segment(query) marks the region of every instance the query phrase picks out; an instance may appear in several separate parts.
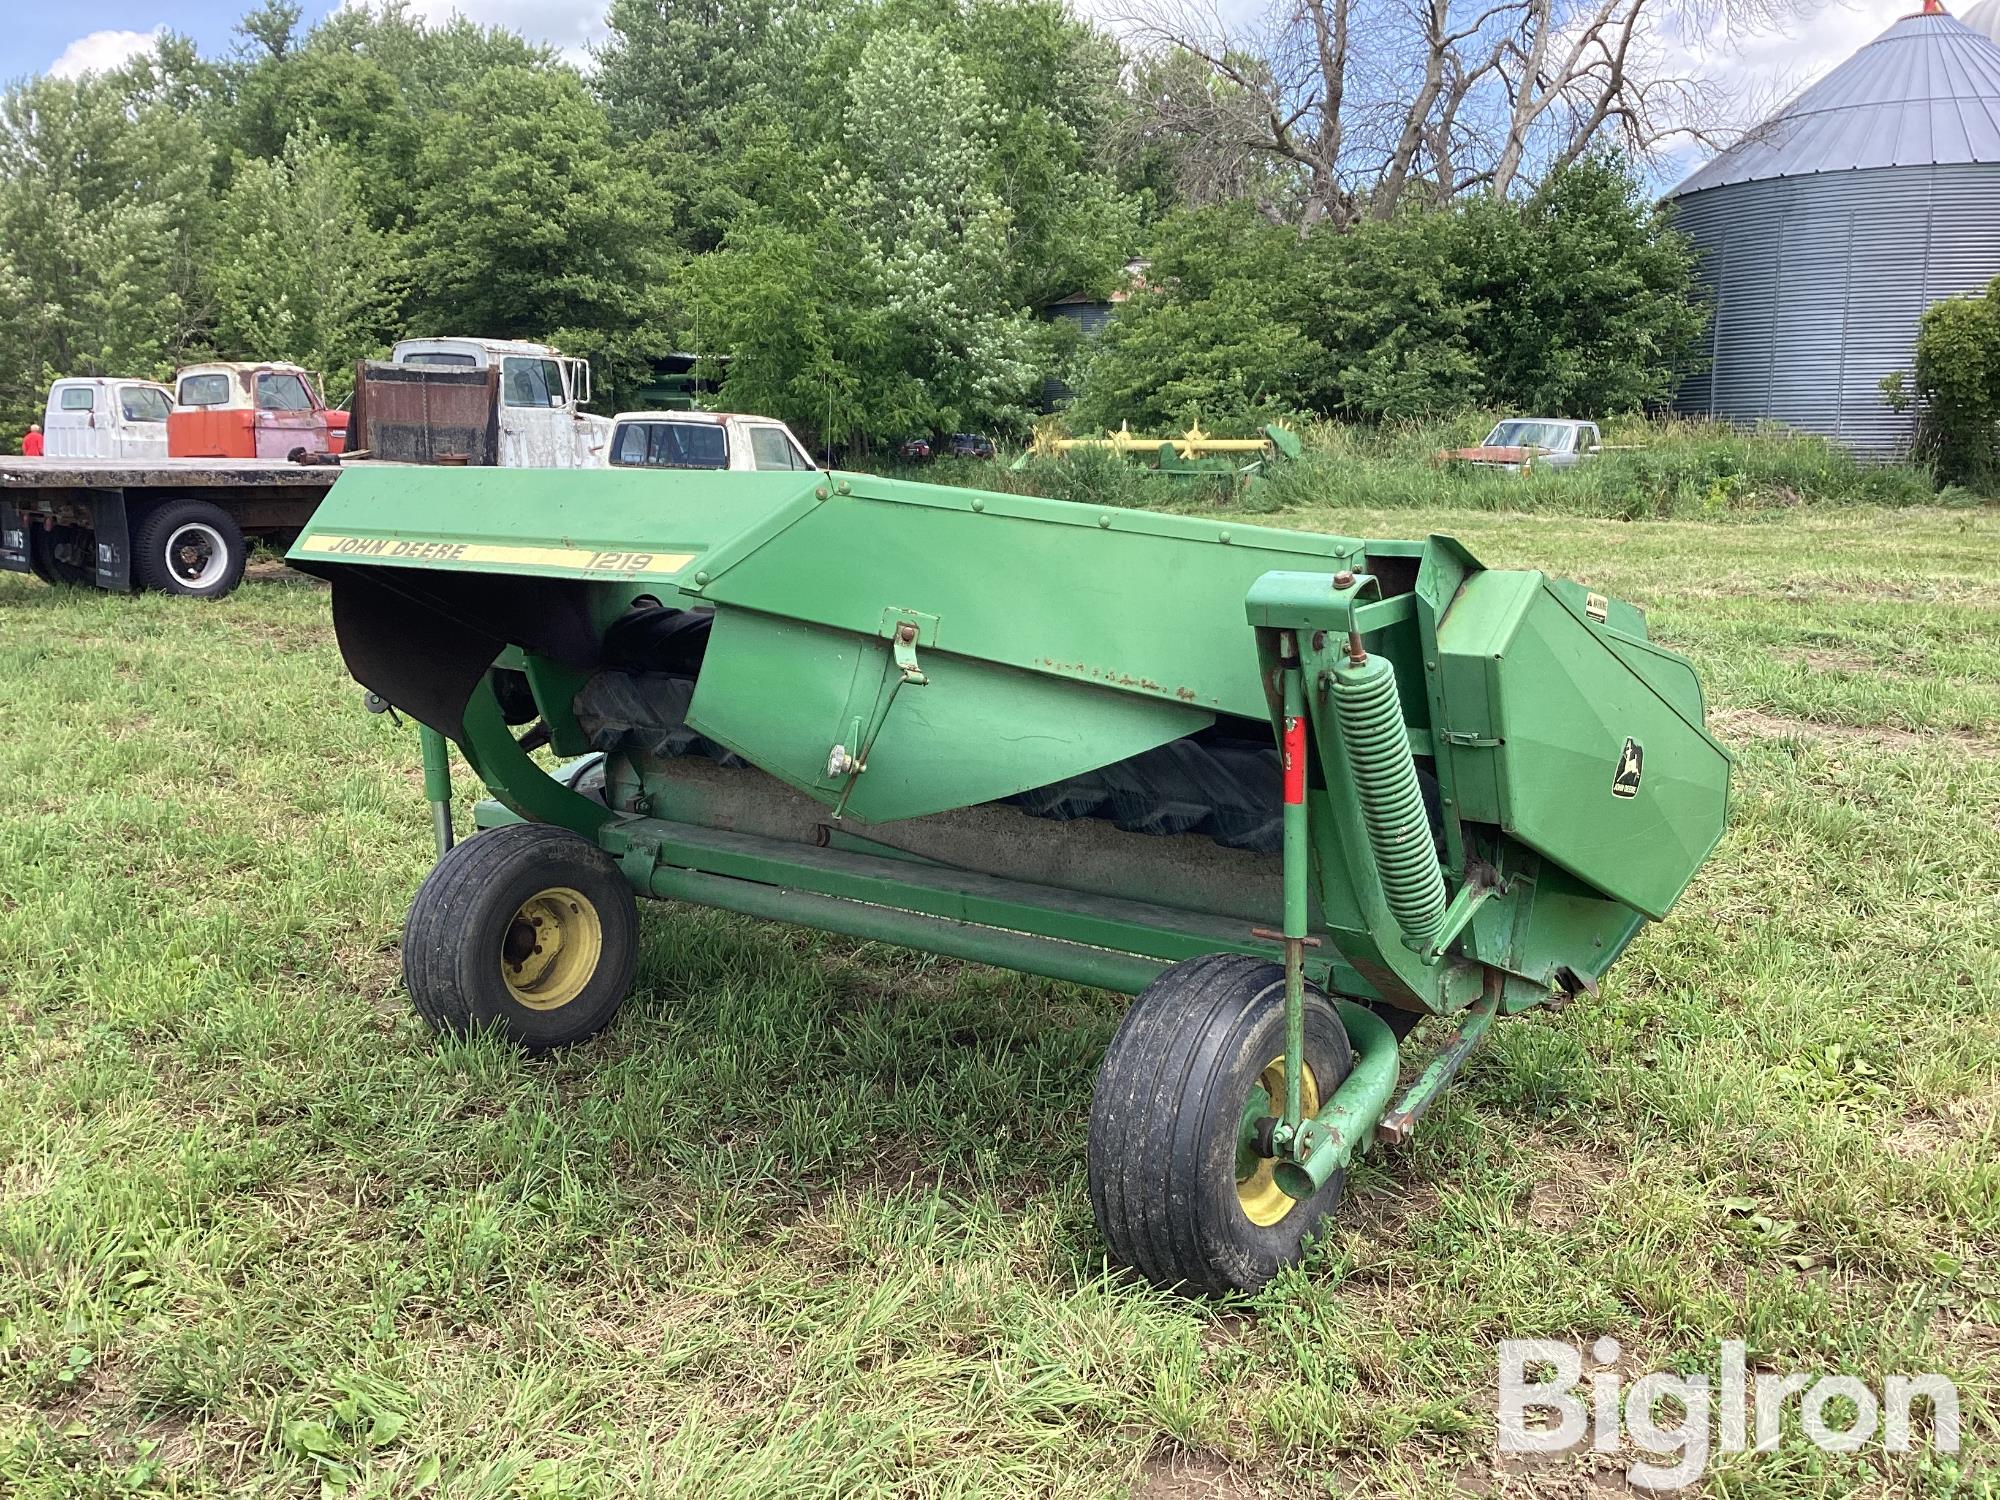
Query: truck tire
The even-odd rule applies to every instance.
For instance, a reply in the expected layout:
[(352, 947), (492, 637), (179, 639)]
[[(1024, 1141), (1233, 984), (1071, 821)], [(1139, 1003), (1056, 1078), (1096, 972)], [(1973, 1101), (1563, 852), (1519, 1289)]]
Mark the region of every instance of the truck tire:
[(609, 1024), (626, 998), (632, 980), (637, 946), (637, 899), (615, 863), (596, 845), (568, 830), (540, 824), (514, 824), (491, 829), (455, 847), (436, 864), (420, 888), (406, 920), (402, 953), (405, 984), (417, 1014), (436, 1031), (460, 1036), (491, 1027), (524, 1050), (543, 1051), (585, 1040)]
[(139, 584), (168, 593), (201, 598), (219, 598), (233, 591), (241, 581), (247, 557), (246, 544), (238, 524), (221, 508), (204, 501), (185, 499), (165, 501), (150, 512), (139, 525), (134, 541), (134, 560)]
[[(1306, 1239), (1338, 1205), (1346, 1174), (1337, 1172), (1310, 1200), (1292, 1201), (1276, 1187), (1270, 1158), (1256, 1155), (1250, 1132), (1266, 1110), (1256, 1102), (1256, 1090), (1283, 1112), (1284, 972), (1278, 964), (1249, 955), (1217, 954), (1184, 961), (1165, 970), (1132, 1004), (1110, 1043), (1094, 1086), (1087, 1140), (1088, 1184), (1094, 1215), (1113, 1256), (1161, 1288), (1216, 1294), (1254, 1291), (1303, 1255)], [(1352, 1050), (1336, 1012), (1325, 996), (1310, 984), (1306, 991), (1304, 1104), (1309, 1115), (1325, 1105), (1352, 1066)]]
[(87, 528), (71, 525), (62, 525), (47, 529), (30, 527), (28, 533), (29, 570), (48, 584), (61, 586), (95, 587), (95, 533)]

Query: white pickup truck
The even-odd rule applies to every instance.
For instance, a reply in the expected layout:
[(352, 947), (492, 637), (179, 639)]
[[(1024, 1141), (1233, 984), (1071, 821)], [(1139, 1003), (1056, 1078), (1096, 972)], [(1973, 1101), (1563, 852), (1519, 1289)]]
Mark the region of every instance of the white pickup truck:
[(622, 412), (612, 419), (608, 458), (610, 467), (746, 471), (815, 470), (820, 467), (785, 424), (773, 418), (744, 414), (679, 410)]
[(1596, 423), (1569, 419), (1511, 418), (1500, 421), (1478, 446), (1450, 450), (1438, 456), (1442, 459), (1518, 473), (1536, 469), (1559, 469), (1572, 467), (1602, 452), (1601, 438)]
[(50, 389), (43, 420), (46, 457), (57, 459), (164, 459), (168, 452), (167, 424), (174, 397), (166, 386), (138, 378), (74, 377), (55, 380)]

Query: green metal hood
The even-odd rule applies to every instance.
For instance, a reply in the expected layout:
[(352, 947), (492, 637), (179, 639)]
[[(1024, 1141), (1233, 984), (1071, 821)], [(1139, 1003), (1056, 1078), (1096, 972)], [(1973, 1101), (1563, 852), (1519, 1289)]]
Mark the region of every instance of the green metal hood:
[(287, 557), (306, 566), (329, 563), (606, 581), (675, 582), (720, 542), (757, 536), (811, 506), (814, 489), (825, 477), (801, 472), (754, 473), (620, 470), (566, 471), (358, 464), (344, 469)]

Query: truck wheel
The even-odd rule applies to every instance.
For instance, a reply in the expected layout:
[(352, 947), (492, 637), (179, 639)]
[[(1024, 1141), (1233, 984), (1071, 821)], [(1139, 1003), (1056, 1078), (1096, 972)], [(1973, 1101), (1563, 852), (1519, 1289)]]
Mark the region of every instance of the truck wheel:
[(221, 508), (204, 501), (180, 500), (164, 502), (145, 517), (138, 529), (134, 544), (137, 578), (143, 586), (172, 594), (217, 599), (233, 591), (242, 578), (246, 559), (246, 545), (238, 524)]
[[(1345, 1173), (1336, 1174), (1308, 1201), (1289, 1199), (1273, 1180), (1273, 1161), (1255, 1151), (1257, 1123), (1284, 1110), (1284, 970), (1273, 962), (1245, 955), (1208, 955), (1173, 965), (1136, 998), (1111, 1041), (1093, 1089), (1087, 1148), (1089, 1191), (1097, 1223), (1115, 1259), (1133, 1267), (1157, 1286), (1209, 1293), (1256, 1290), (1303, 1254), (1306, 1238), (1332, 1213), (1341, 1195)], [(1351, 1067), (1352, 1052), (1336, 1012), (1322, 992), (1307, 986), (1302, 1104), (1310, 1116), (1331, 1097)]]
[(96, 580), (94, 532), (87, 528), (71, 525), (60, 525), (46, 530), (30, 527), (28, 535), (30, 571), (49, 584), (94, 588)]
[(489, 1026), (528, 1051), (541, 1051), (584, 1040), (610, 1023), (626, 997), (633, 975), (637, 936), (636, 899), (610, 856), (574, 832), (539, 824), (516, 824), (485, 831), (448, 852), (425, 878), (407, 917), (403, 939), (403, 975), (415, 1011), (436, 1031), (463, 1036)]

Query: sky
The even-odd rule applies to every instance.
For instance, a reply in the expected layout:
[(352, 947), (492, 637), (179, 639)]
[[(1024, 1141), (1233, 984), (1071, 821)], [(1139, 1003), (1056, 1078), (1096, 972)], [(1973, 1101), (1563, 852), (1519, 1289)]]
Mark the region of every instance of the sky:
[[(223, 54), (234, 42), (233, 23), (255, 0), (92, 0), (87, 7), (22, 3), (0, 35), (0, 81), (47, 71), (67, 75), (114, 65), (146, 45), (163, 26), (191, 35), (207, 55)], [(1726, 40), (1719, 34), (1686, 38), (1686, 45), (1704, 71), (1761, 103), (1787, 95), (1823, 73), (1917, 5), (1915, 0), (1797, 0), (1804, 17), (1781, 30)], [(601, 37), (604, 0), (413, 0), (411, 10), (441, 20), (457, 10), (482, 23), (503, 25), (554, 46), (581, 63), (588, 43)], [(317, 20), (344, 0), (306, 0), (306, 21)], [(1694, 166), (1706, 153), (1692, 147), (1674, 152), (1673, 168)]]

